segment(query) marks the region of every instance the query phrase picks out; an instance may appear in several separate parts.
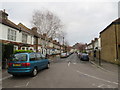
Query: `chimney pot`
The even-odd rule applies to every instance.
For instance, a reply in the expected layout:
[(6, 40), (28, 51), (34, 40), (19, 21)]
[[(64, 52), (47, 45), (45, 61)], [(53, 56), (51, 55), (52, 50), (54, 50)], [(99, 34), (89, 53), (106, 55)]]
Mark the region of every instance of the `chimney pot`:
[(34, 27), (31, 29), (35, 32), (37, 32), (37, 28), (35, 27)]
[(3, 9), (3, 12), (5, 12), (5, 9)]

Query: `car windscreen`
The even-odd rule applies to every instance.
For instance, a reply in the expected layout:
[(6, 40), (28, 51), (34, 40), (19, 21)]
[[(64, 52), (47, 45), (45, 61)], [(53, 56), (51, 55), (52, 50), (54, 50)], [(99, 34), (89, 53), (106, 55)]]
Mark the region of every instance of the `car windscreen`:
[(27, 61), (27, 55), (25, 54), (16, 54), (12, 55), (12, 57), (10, 59), (10, 61)]

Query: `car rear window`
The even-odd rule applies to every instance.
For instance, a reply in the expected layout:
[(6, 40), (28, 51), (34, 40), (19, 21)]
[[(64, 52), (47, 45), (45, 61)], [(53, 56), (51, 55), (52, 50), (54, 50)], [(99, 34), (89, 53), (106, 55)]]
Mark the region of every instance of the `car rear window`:
[(66, 55), (66, 53), (62, 53), (61, 55)]
[(12, 56), (10, 60), (13, 61), (27, 61), (27, 55), (25, 54), (16, 54), (12, 55)]

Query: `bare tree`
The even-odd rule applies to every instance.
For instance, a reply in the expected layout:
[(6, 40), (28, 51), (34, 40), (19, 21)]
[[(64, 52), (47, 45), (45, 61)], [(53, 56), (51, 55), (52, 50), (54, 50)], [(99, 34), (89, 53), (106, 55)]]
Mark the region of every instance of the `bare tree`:
[(79, 43), (78, 48), (81, 52), (82, 51), (85, 50), (86, 44), (82, 43)]
[(32, 25), (36, 27), (37, 27), (38, 31), (38, 33), (43, 34), (45, 33), (46, 35), (46, 37), (50, 38), (51, 36), (54, 40), (56, 38), (60, 38), (58, 37), (63, 33), (60, 33), (64, 31), (60, 30), (64, 27), (63, 26), (60, 19), (54, 14), (51, 12), (47, 10), (42, 11), (38, 10), (35, 10), (33, 14), (32, 21)]
[(76, 43), (73, 47), (79, 50), (80, 51), (81, 51), (85, 50), (86, 44), (82, 43)]
[[(57, 36), (58, 41), (62, 44), (63, 44), (63, 41), (65, 43), (67, 41), (66, 38), (66, 32), (64, 31), (65, 32), (62, 31), (58, 33)], [(63, 40), (64, 37), (64, 41)]]

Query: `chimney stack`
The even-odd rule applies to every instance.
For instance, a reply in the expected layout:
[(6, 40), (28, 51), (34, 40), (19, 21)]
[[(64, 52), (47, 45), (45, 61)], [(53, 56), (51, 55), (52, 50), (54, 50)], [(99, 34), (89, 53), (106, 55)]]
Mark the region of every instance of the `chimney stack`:
[(5, 13), (5, 9), (3, 9), (4, 14)]
[(46, 36), (46, 33), (44, 33), (43, 36)]
[(8, 18), (8, 14), (4, 11), (6, 10), (4, 8), (2, 12), (2, 9), (0, 12), (0, 17), (3, 19), (7, 19)]
[(34, 26), (31, 30), (36, 33), (37, 33), (37, 28), (35, 27)]

